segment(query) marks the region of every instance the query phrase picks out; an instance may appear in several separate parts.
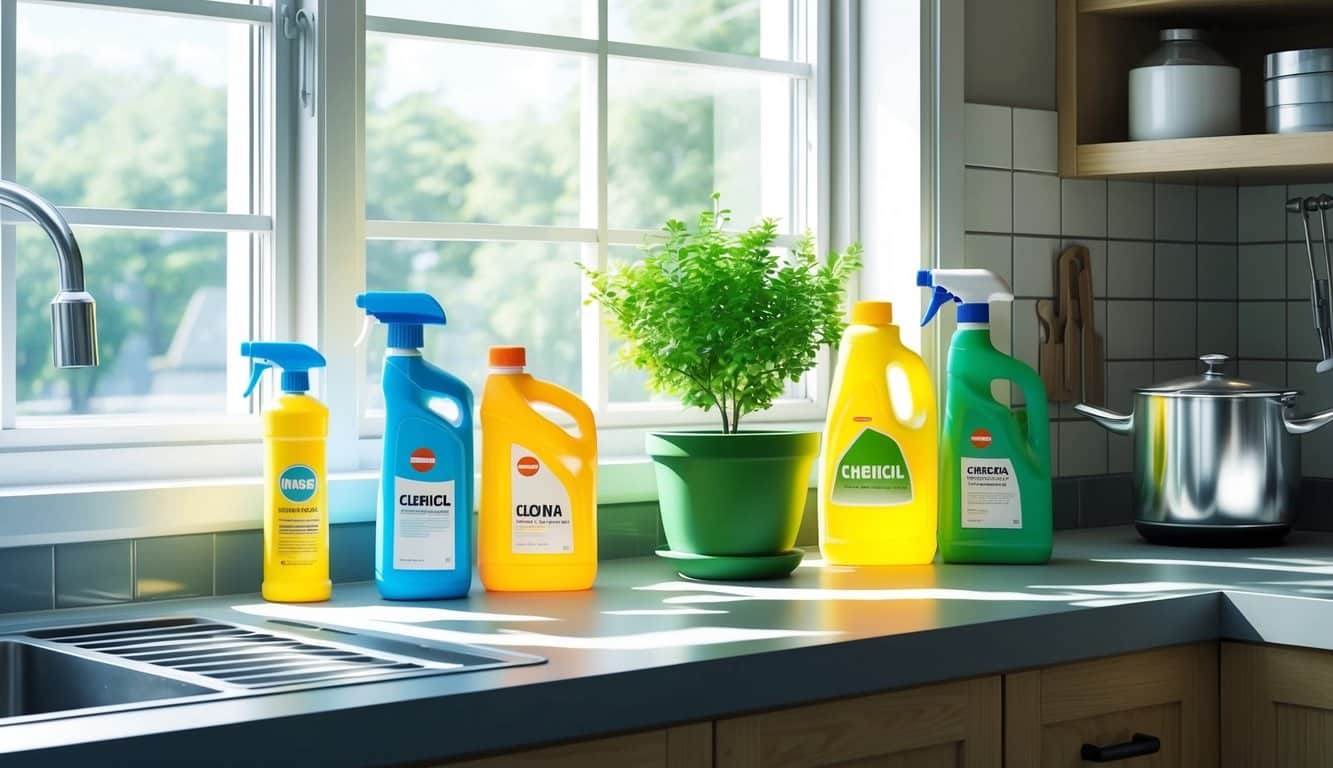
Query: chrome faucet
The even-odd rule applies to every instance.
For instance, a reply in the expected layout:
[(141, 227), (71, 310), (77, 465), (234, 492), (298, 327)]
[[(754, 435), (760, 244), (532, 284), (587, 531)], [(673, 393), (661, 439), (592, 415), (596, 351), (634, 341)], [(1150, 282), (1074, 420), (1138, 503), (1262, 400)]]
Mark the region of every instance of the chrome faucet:
[(43, 228), (56, 250), (59, 269), (59, 291), (50, 303), (54, 365), (59, 368), (74, 368), (96, 366), (98, 362), (95, 301), (85, 288), (81, 251), (69, 224), (53, 204), (23, 186), (0, 179), (0, 204), (25, 214)]

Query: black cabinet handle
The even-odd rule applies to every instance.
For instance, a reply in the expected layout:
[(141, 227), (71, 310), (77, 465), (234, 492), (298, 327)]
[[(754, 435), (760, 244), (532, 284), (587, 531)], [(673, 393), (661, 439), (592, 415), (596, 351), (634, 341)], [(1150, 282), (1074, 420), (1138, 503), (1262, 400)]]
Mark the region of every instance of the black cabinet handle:
[(1158, 737), (1140, 733), (1134, 733), (1130, 741), (1106, 746), (1099, 746), (1088, 744), (1082, 745), (1081, 756), (1083, 761), (1098, 763), (1114, 762), (1140, 756), (1155, 754), (1160, 751), (1161, 742)]

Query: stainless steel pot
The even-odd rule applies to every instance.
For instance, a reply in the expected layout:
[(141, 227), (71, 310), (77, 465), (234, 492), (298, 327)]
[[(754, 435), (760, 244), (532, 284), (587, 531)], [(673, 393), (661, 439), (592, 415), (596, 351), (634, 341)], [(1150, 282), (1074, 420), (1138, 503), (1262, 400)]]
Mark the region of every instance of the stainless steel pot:
[(1075, 409), (1115, 433), (1132, 435), (1134, 450), (1133, 475), (1137, 529), (1149, 540), (1170, 543), (1258, 545), (1277, 542), (1290, 530), (1300, 478), (1299, 436), (1333, 422), (1333, 408), (1300, 418), (1291, 414), (1299, 392), (1226, 377), (1219, 371), (1227, 356), (1203, 355), (1204, 374), (1135, 390), (1133, 413), (1127, 415), (1080, 402)]

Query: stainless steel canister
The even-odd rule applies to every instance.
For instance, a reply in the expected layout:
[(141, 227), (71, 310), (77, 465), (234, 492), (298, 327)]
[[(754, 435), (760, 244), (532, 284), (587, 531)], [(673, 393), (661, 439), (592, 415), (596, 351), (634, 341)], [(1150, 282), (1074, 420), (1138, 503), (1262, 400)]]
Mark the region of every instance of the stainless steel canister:
[(1205, 355), (1200, 358), (1207, 369), (1202, 374), (1135, 390), (1133, 413), (1125, 414), (1081, 403), (1075, 409), (1113, 432), (1131, 435), (1134, 446), (1133, 480), (1137, 528), (1148, 540), (1174, 543), (1255, 545), (1279, 541), (1290, 529), (1300, 478), (1300, 448), (1297, 436), (1333, 422), (1333, 408), (1303, 418), (1291, 415), (1300, 392), (1223, 376), (1220, 368), (1227, 359), (1225, 355)]
[(1275, 52), (1265, 56), (1265, 101), (1267, 130), (1271, 133), (1283, 133), (1333, 130), (1333, 48), (1318, 48)]

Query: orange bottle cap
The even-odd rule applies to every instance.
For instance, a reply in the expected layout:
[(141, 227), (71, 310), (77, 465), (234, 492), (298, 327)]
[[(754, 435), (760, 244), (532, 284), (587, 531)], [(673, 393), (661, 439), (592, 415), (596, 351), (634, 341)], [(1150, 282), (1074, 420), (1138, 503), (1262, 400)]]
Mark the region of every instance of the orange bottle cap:
[(859, 324), (883, 326), (892, 324), (893, 320), (892, 303), (883, 301), (858, 301), (853, 305), (852, 314), (853, 323)]
[(494, 367), (526, 367), (526, 351), (524, 346), (490, 346), (489, 351), (489, 366)]

